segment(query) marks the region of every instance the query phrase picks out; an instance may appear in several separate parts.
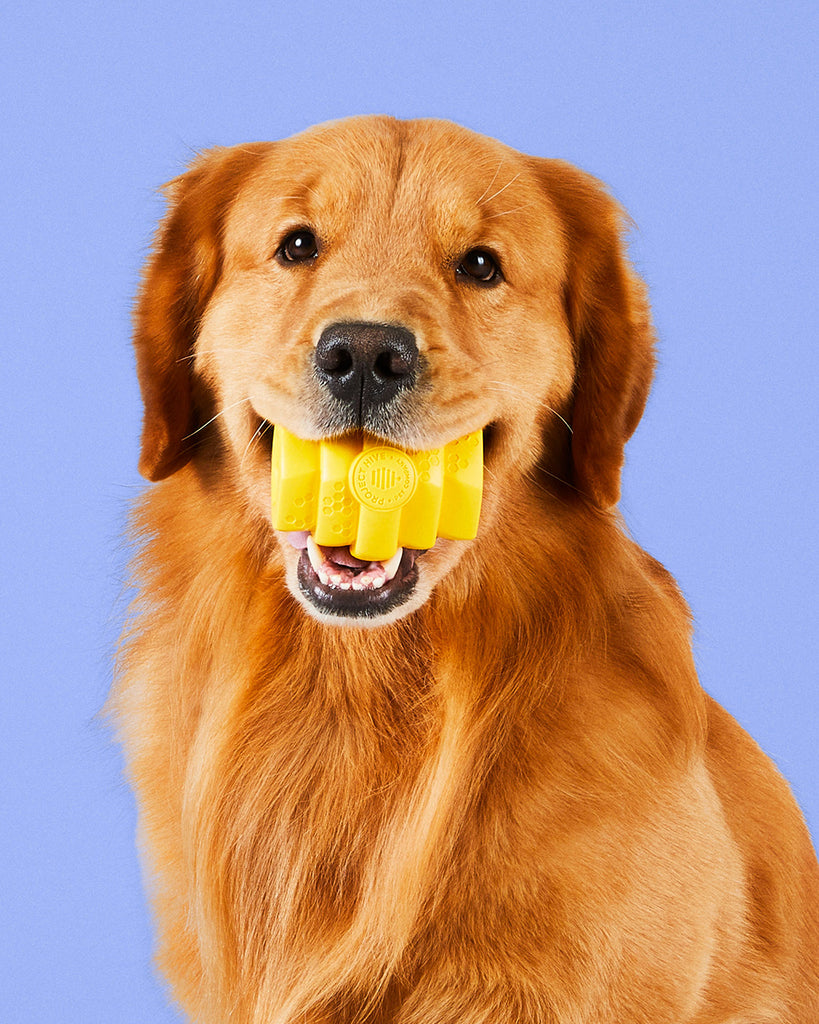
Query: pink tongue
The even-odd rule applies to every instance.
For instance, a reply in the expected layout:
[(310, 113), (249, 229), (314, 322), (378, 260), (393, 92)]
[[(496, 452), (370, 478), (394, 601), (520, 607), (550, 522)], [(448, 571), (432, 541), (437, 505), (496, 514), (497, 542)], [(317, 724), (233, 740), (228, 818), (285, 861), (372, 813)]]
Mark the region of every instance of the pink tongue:
[(327, 561), (337, 565), (357, 569), (366, 569), (371, 563), (368, 561), (357, 558), (352, 555), (348, 546), (328, 547), (321, 546), (321, 550), (322, 554)]

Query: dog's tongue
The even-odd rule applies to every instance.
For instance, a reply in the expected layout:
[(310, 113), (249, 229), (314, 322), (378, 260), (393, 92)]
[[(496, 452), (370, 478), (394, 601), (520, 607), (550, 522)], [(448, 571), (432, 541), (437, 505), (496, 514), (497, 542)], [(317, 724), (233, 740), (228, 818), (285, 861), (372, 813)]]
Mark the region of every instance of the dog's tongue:
[(303, 531), (290, 531), (285, 533), (286, 539), (292, 546), (298, 550), (306, 548), (310, 531), (305, 530)]
[(363, 560), (352, 555), (349, 546), (327, 547), (322, 546), (321, 551), (325, 559), (329, 562), (338, 565), (361, 570), (366, 568), (371, 564), (368, 560)]
[[(320, 550), (323, 558), (328, 562), (336, 565), (358, 570), (362, 570), (367, 568), (373, 563), (353, 556), (349, 546), (342, 546), (330, 547), (322, 546)], [(287, 539), (292, 546), (299, 550), (307, 548), (307, 540), (310, 535), (309, 531), (291, 531), (286, 534)]]

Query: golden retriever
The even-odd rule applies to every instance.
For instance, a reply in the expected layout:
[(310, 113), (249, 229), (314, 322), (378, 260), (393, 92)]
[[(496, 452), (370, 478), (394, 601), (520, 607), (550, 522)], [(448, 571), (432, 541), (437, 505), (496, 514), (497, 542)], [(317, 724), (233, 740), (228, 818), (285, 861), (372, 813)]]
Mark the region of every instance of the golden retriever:
[[(624, 446), (641, 416), (653, 373), (652, 330), (645, 290), (623, 253), (623, 213), (598, 181), (562, 162), (531, 157), (445, 121), (365, 117), (323, 125), (285, 141), (211, 150), (167, 187), (169, 206), (146, 269), (136, 309), (135, 347), (145, 411), (140, 470), (154, 485), (140, 499), (133, 515), (135, 597), (111, 702), (139, 803), (140, 829), (158, 931), (160, 966), (190, 1021), (208, 1024), (814, 1024), (819, 1020), (819, 869), (802, 817), (784, 780), (746, 733), (700, 689), (692, 659), (689, 611), (669, 574), (628, 537), (616, 510)], [(487, 479), (477, 539), (439, 541), (428, 551), (407, 550), (384, 587), (345, 588), (321, 581), (308, 555), (272, 528), (270, 510), (271, 423), (311, 441), (359, 430), (405, 449), (425, 451), (482, 428)], [(339, 553), (349, 581), (360, 567)]]

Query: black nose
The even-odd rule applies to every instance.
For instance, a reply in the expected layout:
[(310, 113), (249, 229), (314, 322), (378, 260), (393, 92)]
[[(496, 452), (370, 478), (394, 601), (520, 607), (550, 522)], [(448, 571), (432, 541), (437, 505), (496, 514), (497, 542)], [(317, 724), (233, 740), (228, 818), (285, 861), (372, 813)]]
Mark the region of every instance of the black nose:
[(358, 423), (362, 425), (368, 413), (392, 400), (401, 391), (414, 386), (419, 354), (413, 333), (403, 327), (369, 323), (339, 323), (328, 326), (322, 333), (314, 355), (316, 375), (333, 396), (355, 410)]

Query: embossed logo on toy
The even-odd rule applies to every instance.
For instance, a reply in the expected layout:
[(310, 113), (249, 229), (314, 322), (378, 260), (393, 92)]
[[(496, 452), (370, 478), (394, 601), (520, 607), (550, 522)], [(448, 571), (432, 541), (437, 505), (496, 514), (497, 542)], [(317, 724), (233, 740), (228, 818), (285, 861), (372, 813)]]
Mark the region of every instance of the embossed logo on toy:
[(417, 473), (412, 459), (403, 452), (393, 448), (375, 447), (361, 452), (352, 463), (349, 475), (350, 489), (360, 504), (375, 511), (391, 511), (401, 508), (409, 502), (415, 492), (417, 484)]

